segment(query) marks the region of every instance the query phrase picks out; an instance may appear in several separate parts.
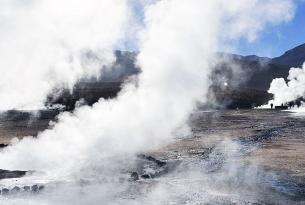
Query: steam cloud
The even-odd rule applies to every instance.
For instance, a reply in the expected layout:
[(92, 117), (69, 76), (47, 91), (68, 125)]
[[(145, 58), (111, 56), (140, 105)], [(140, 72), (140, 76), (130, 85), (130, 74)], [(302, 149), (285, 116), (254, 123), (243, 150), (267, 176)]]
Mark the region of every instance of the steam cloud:
[[(292, 19), (294, 6), (291, 0), (243, 0), (233, 0), (229, 2), (224, 0), (162, 0), (144, 4), (143, 10), (145, 14), (144, 27), (139, 33), (139, 49), (138, 64), (142, 70), (137, 83), (127, 83), (117, 98), (110, 100), (101, 99), (91, 107), (87, 106), (80, 107), (72, 113), (61, 114), (57, 123), (51, 128), (39, 134), (38, 139), (26, 138), (0, 152), (0, 167), (7, 169), (43, 170), (48, 175), (58, 179), (65, 177), (72, 179), (84, 177), (83, 170), (89, 170), (95, 176), (119, 174), (122, 163), (112, 159), (120, 159), (153, 149), (173, 139), (175, 131), (184, 124), (198, 101), (204, 101), (209, 83), (208, 77), (211, 71), (214, 52), (226, 46), (230, 47), (242, 37), (252, 41), (266, 26), (284, 22)], [(3, 56), (8, 56), (5, 66), (11, 65), (13, 71), (4, 78), (12, 80), (20, 65), (29, 69), (26, 79), (33, 81), (28, 88), (32, 91), (22, 92), (31, 105), (42, 101), (46, 93), (59, 82), (73, 84), (80, 75), (95, 73), (97, 66), (91, 67), (91, 62), (87, 65), (88, 69), (82, 69), (79, 51), (86, 47), (97, 51), (111, 49), (119, 39), (126, 12), (125, 1), (114, 0), (94, 1), (67, 1), (75, 6), (71, 15), (66, 15), (66, 10), (58, 9), (52, 1), (43, 0), (35, 10), (42, 14), (46, 12), (51, 16), (61, 14), (54, 20), (46, 19), (48, 23), (59, 25), (50, 30), (53, 35), (64, 38), (64, 48), (68, 47), (71, 53), (60, 47), (53, 45), (54, 41), (44, 37), (49, 35), (50, 29), (40, 28), (44, 32), (35, 33), (32, 39), (40, 43), (33, 43), (37, 49), (32, 48), (32, 43), (6, 51), (1, 49)], [(23, 86), (16, 86), (16, 91), (10, 95), (6, 93), (10, 84), (3, 84), (5, 92), (0, 95), (9, 97), (1, 108), (18, 107), (23, 100), (17, 97)], [(37, 14), (30, 8), (29, 16), (39, 23), (31, 26), (34, 31), (37, 26), (45, 25), (43, 19), (34, 19)], [(44, 88), (44, 79), (49, 72), (53, 72), (56, 80)], [(19, 35), (25, 35), (33, 32), (21, 23), (17, 26)], [(23, 7), (16, 13), (18, 21), (25, 21), (20, 16), (24, 11)], [(70, 54), (76, 62), (72, 68), (67, 58)], [(110, 189), (101, 189), (100, 196), (104, 196)], [(72, 23), (71, 31), (67, 33), (65, 27)], [(79, 9), (84, 7), (87, 12), (79, 14)], [(8, 31), (6, 38), (12, 41)], [(98, 26), (90, 21), (96, 22), (102, 26)], [(31, 55), (25, 55), (29, 49)], [(101, 57), (108, 59), (108, 55)], [(19, 60), (12, 60), (15, 56)], [(35, 92), (43, 88), (41, 92)]]
[[(81, 0), (56, 0), (52, 1), (48, 0), (29, 0), (25, 1), (19, 0), (5, 0), (0, 2), (0, 53), (1, 59), (0, 66), (1, 70), (0, 83), (0, 110), (19, 109), (41, 109), (47, 96), (54, 88), (59, 87), (71, 88), (82, 77), (86, 77), (97, 76), (101, 68), (105, 65), (109, 64), (113, 59), (112, 53), (118, 40), (124, 36), (124, 26), (128, 20), (127, 1), (117, 0), (90, 0), (85, 2)], [(95, 56), (88, 55), (88, 52), (94, 53)]]
[(305, 92), (305, 63), (302, 68), (291, 68), (289, 72), (289, 74), (287, 78), (288, 82), (286, 83), (285, 79), (281, 78), (277, 78), (273, 80), (268, 91), (270, 93), (274, 94), (274, 100), (270, 101), (269, 104), (274, 103), (275, 105), (279, 105), (283, 103), (285, 103), (296, 100), (298, 98), (304, 96)]

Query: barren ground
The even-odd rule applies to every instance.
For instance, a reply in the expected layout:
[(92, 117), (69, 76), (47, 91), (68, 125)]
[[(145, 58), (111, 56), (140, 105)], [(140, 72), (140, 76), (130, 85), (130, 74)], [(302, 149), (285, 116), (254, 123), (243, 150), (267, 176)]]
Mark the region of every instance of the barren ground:
[[(203, 178), (195, 181), (199, 183), (209, 182), (207, 187), (212, 190), (223, 190), (222, 195), (237, 194), (231, 192), (232, 188), (244, 196), (243, 202), (262, 204), (268, 203), (273, 204), (293, 204), (305, 204), (305, 116), (296, 116), (287, 111), (265, 110), (227, 110), (223, 111), (197, 111), (192, 115), (189, 123), (192, 129), (192, 135), (186, 138), (178, 138), (171, 143), (157, 150), (146, 153), (158, 159), (168, 162), (179, 161), (178, 171), (187, 167), (193, 169), (197, 168), (193, 164), (203, 164), (203, 168), (207, 170)], [(4, 115), (0, 118), (0, 143), (7, 144), (14, 137), (20, 137), (30, 135), (34, 135), (48, 127), (48, 122), (58, 114), (51, 111), (42, 113), (37, 119), (27, 114), (14, 112)], [(222, 204), (234, 204), (231, 200), (219, 202), (217, 197), (215, 203)], [(166, 176), (166, 181), (177, 182), (177, 175), (173, 178)], [(190, 184), (194, 185), (193, 179), (189, 178)], [(222, 178), (218, 181), (214, 179)]]

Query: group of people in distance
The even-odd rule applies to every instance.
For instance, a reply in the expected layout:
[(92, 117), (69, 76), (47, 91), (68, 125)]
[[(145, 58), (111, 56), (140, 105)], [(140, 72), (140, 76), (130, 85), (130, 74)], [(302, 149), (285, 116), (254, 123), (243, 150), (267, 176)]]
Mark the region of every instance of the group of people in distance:
[[(291, 101), (288, 103), (283, 104), (283, 102), (280, 107), (282, 108), (286, 107), (290, 109), (296, 105), (298, 108), (300, 107), (302, 103), (301, 102), (303, 101), (297, 100), (295, 101)], [(270, 105), (271, 109), (273, 109), (274, 105), (272, 102)]]

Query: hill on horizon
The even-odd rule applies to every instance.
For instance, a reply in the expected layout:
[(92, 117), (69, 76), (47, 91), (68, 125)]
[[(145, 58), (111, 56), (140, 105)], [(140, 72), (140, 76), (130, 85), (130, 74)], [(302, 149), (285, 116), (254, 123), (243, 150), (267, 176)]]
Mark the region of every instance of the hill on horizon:
[(287, 65), (293, 67), (298, 67), (302, 66), (305, 61), (305, 44), (302, 44), (292, 49), (287, 51), (282, 55), (278, 57), (272, 59), (272, 61), (274, 64)]
[[(219, 53), (217, 59), (217, 63), (211, 75), (212, 84), (209, 92), (210, 101), (222, 107), (237, 108), (248, 108), (265, 104), (272, 98), (272, 95), (267, 93), (271, 82), (275, 78), (286, 78), (291, 67), (301, 67), (305, 59), (305, 43), (286, 52), (280, 56), (275, 58), (261, 57), (254, 55), (243, 56), (241, 55)], [(137, 52), (123, 51), (115, 51), (116, 60), (110, 68), (103, 69), (100, 79), (85, 79), (76, 85), (72, 93), (64, 90), (60, 95), (56, 94), (50, 94), (46, 103), (47, 105), (60, 104), (64, 104), (69, 110), (74, 109), (75, 104), (78, 100), (83, 99), (89, 104), (97, 102), (99, 98), (113, 98), (120, 91), (122, 82), (128, 77), (132, 75), (137, 75), (140, 71), (135, 62), (137, 54)]]

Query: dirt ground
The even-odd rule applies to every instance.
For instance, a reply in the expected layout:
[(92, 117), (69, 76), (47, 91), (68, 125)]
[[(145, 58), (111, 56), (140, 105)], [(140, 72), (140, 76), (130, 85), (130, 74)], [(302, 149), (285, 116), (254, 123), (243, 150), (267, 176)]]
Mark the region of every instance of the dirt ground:
[[(284, 170), (295, 176), (305, 176), (305, 117), (295, 116), (286, 111), (266, 110), (226, 110), (224, 111), (199, 111), (194, 113), (191, 117), (190, 123), (192, 128), (192, 136), (186, 139), (179, 139), (158, 151), (155, 152), (171, 154), (172, 156), (177, 155), (181, 156), (186, 155), (191, 155), (206, 152), (212, 147), (224, 139), (228, 139), (241, 142), (243, 144), (251, 145), (252, 150), (243, 158), (267, 169), (278, 170)], [(49, 121), (54, 120), (58, 112), (52, 111), (44, 111), (39, 114), (33, 115), (27, 113), (13, 112), (2, 114), (0, 118), (0, 144), (9, 144), (13, 137), (21, 138), (25, 136), (36, 136), (38, 132), (42, 131), (49, 127)]]
[[(274, 181), (270, 182), (275, 188), (280, 187), (280, 197), (284, 187), (285, 192), (295, 198), (305, 201), (305, 116), (296, 116), (289, 112), (285, 111), (267, 110), (234, 110), (212, 111), (200, 111), (194, 112), (190, 118), (189, 122), (192, 132), (191, 136), (178, 138), (174, 140), (169, 144), (157, 150), (153, 150), (149, 154), (161, 160), (169, 161), (172, 160), (178, 160), (182, 161), (196, 158), (209, 159), (211, 153), (215, 152), (221, 143), (225, 148), (230, 144), (223, 143), (228, 141), (238, 145), (238, 159), (234, 159), (245, 165), (249, 165), (254, 166), (267, 173), (266, 176), (275, 179), (276, 185), (273, 185)], [(48, 128), (50, 120), (54, 120), (58, 113), (53, 111), (46, 111), (35, 116), (24, 113), (13, 112), (2, 114), (0, 118), (0, 144), (8, 144), (12, 138), (16, 137), (21, 138), (24, 136), (36, 136), (38, 132)]]

